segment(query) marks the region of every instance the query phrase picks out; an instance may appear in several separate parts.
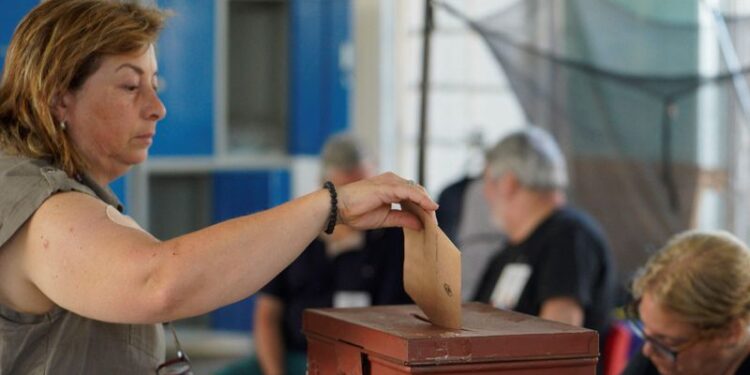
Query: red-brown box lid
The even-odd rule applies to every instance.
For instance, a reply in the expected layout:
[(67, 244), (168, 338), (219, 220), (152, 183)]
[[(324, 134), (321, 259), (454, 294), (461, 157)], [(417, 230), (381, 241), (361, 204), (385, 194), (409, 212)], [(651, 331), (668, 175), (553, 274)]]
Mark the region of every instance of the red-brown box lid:
[(331, 340), (344, 342), (360, 347), (365, 351), (407, 365), (453, 363), (489, 362), (546, 359), (589, 358), (598, 356), (598, 335), (596, 331), (541, 319), (533, 316), (493, 308), (489, 305), (478, 303), (469, 303), (462, 307), (462, 330), (443, 329), (429, 323), (416, 305), (388, 306), (377, 306), (362, 308), (306, 309), (303, 316), (303, 331), (309, 338), (316, 335)]

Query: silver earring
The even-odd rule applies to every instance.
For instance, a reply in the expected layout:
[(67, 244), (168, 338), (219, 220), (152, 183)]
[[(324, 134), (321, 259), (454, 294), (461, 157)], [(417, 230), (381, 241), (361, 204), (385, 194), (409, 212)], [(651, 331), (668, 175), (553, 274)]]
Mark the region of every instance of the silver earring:
[(59, 125), (61, 130), (65, 131), (67, 126), (65, 121), (61, 121)]

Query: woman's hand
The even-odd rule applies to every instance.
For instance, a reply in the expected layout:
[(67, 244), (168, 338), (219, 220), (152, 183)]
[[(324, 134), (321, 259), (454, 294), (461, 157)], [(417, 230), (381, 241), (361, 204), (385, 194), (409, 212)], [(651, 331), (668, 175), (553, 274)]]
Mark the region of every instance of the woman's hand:
[(389, 172), (372, 178), (337, 187), (338, 195), (339, 222), (358, 229), (368, 229), (384, 227), (405, 227), (419, 231), (422, 227), (421, 220), (410, 212), (392, 209), (392, 204), (410, 201), (429, 212), (436, 210), (438, 206), (429, 196), (424, 188), (414, 183)]

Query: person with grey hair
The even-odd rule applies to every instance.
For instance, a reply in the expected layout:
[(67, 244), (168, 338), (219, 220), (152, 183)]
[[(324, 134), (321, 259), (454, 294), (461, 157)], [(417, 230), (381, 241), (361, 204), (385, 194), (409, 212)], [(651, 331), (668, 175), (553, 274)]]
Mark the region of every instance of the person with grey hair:
[(568, 186), (567, 166), (562, 153), (553, 139), (546, 131), (536, 127), (529, 127), (519, 131), (515, 132), (505, 137), (493, 148), (487, 152), (487, 157), (489, 172), (494, 177), (499, 177), (508, 172), (512, 172), (522, 185), (530, 189), (538, 191), (564, 191)]
[(490, 260), (474, 299), (490, 303), (499, 308), (506, 308), (552, 320), (598, 330), (601, 338), (606, 331), (614, 293), (614, 268), (611, 251), (599, 226), (592, 218), (567, 204), (565, 192), (568, 182), (565, 160), (562, 153), (550, 135), (540, 128), (528, 127), (505, 137), (487, 153), (487, 164), (484, 177), (484, 191), (494, 220), (507, 236), (507, 245)]
[(321, 152), (322, 175), (320, 180), (324, 181), (329, 180), (354, 182), (368, 177), (374, 175), (374, 167), (371, 156), (368, 150), (360, 140), (354, 136), (348, 133), (341, 133), (332, 136), (328, 139)]
[[(307, 308), (338, 307), (358, 307), (383, 304), (405, 304), (412, 303), (403, 287), (403, 233), (397, 228), (362, 231), (340, 224), (331, 235), (322, 234), (309, 245), (297, 259), (263, 288), (257, 298), (254, 319), (254, 338), (255, 356), (236, 363), (222, 371), (219, 375), (246, 374), (306, 374), (306, 340), (301, 330), (303, 310)], [(366, 149), (356, 137), (345, 133), (330, 137), (321, 152), (322, 180), (332, 182), (338, 186), (368, 178), (374, 174), (374, 166)]]

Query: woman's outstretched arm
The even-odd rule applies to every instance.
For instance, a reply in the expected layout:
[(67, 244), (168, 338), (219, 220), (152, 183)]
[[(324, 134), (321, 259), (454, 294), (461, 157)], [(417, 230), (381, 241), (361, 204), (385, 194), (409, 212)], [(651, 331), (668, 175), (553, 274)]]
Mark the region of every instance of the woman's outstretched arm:
[[(95, 198), (79, 193), (60, 193), (49, 198), (8, 245), (12, 254), (17, 252), (22, 272), (20, 298), (13, 298), (11, 305), (20, 311), (42, 313), (57, 305), (84, 316), (104, 321), (128, 323), (150, 323), (172, 320), (201, 314), (251, 295), (289, 264), (324, 229), (330, 213), (331, 203), (329, 191), (322, 189), (272, 209), (226, 221), (167, 241), (159, 241)], [(410, 213), (391, 209), (393, 203), (411, 200), (429, 212), (437, 208), (424, 189), (388, 172), (377, 177), (338, 187), (338, 221), (359, 229), (394, 226), (421, 227), (419, 219)]]

